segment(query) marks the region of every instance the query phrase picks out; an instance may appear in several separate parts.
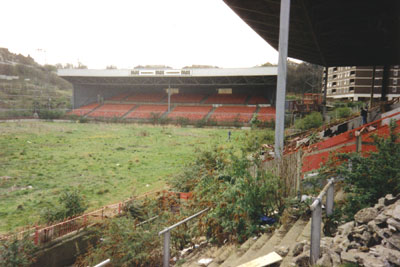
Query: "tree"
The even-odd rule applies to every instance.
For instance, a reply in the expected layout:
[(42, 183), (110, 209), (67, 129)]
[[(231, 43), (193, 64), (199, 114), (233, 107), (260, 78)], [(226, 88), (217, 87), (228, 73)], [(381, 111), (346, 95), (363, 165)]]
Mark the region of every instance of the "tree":
[(113, 65), (110, 65), (106, 66), (106, 69), (117, 69), (117, 67)]

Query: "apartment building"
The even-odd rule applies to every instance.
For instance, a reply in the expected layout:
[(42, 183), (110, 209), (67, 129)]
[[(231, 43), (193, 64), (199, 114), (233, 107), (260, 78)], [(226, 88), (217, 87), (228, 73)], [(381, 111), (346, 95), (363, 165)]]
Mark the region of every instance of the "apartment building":
[[(348, 67), (332, 67), (328, 68), (327, 91), (327, 97), (337, 99), (349, 99), (354, 101), (370, 99), (371, 93), (372, 83), (373, 67), (369, 66), (350, 66)], [(400, 65), (389, 66), (387, 75), (384, 75), (384, 70), (383, 66), (376, 66), (373, 98), (381, 98), (382, 84), (386, 82), (387, 88), (386, 95), (389, 100), (395, 97), (400, 97)], [(386, 81), (383, 81), (384, 76), (386, 77)], [(323, 80), (323, 89), (324, 87), (324, 78)], [(324, 77), (326, 74), (324, 70)]]

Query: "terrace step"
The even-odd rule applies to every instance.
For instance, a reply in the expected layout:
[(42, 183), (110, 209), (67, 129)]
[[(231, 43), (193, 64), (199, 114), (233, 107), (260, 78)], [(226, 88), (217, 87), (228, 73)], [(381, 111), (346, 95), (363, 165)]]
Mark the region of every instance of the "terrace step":
[[(230, 267), (234, 266), (239, 258), (250, 249), (255, 242), (261, 238), (256, 239), (253, 237), (251, 238), (250, 238), (238, 248), (234, 249), (226, 260), (220, 265), (219, 266)], [(213, 267), (217, 266), (219, 265), (213, 265), (215, 266), (210, 266)]]
[(206, 247), (202, 249), (198, 249), (192, 252), (186, 259), (185, 263), (182, 264), (181, 267), (187, 267), (194, 266), (198, 265), (198, 261), (201, 259), (206, 258), (219, 259), (217, 258), (226, 257), (222, 255), (225, 254), (230, 253), (230, 251), (234, 248), (234, 244), (226, 244), (218, 248), (218, 247), (214, 246)]
[(134, 105), (131, 109), (126, 112), (122, 117), (121, 115), (121, 118), (125, 118), (125, 116), (126, 116), (133, 111), (139, 107), (139, 105)]
[(283, 225), (277, 229), (269, 239), (263, 242), (255, 249), (250, 250), (247, 252), (241, 257), (240, 257), (235, 266), (238, 266), (242, 264), (253, 260), (259, 257), (260, 254), (263, 255), (270, 253), (264, 253), (264, 251), (269, 251), (270, 246), (272, 248), (279, 244), (289, 229), (287, 229), (291, 227), (287, 225)]
[[(275, 236), (275, 232), (274, 234), (270, 233), (265, 233), (267, 234), (264, 234), (247, 250), (241, 257), (236, 260), (232, 266), (237, 266), (248, 261), (252, 260), (260, 249), (267, 243), (269, 242), (269, 240)], [(279, 228), (280, 229), (283, 227)], [(275, 230), (278, 231), (280, 230)]]
[(83, 117), (86, 117), (96, 110), (103, 106), (105, 104), (103, 103), (101, 104), (100, 104), (96, 107), (84, 115)]
[(217, 107), (213, 106), (209, 113), (203, 118), (207, 121), (208, 121), (211, 115), (212, 115), (216, 108)]
[(310, 240), (311, 232), (311, 218), (305, 226), (304, 225), (302, 232), (298, 236), (295, 243), (292, 241), (289, 246), (289, 252), (287, 256), (283, 259), (280, 265), (282, 267), (291, 267), (292, 265), (292, 261), (294, 257), (293, 254), (293, 250), (297, 243), (306, 240)]

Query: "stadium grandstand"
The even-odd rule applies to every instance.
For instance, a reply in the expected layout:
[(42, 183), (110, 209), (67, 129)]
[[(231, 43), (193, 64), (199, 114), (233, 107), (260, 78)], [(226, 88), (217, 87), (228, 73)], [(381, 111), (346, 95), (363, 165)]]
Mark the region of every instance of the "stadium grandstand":
[(202, 120), (211, 120), (217, 123), (226, 123), (239, 122), (247, 125), (256, 114), (262, 121), (275, 120), (275, 112), (274, 103), (276, 92), (277, 67), (257, 67), (247, 68), (223, 69), (219, 68), (187, 69), (176, 70), (172, 69), (141, 69), (125, 70), (113, 69), (101, 70), (79, 69), (58, 69), (58, 75), (73, 84), (72, 114), (89, 118), (118, 118), (126, 120), (148, 120), (154, 116), (176, 120), (183, 118), (191, 122)]

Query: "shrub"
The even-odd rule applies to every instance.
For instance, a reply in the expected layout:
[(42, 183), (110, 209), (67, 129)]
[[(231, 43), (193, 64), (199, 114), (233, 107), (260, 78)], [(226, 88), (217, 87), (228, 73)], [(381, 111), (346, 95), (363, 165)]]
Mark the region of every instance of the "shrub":
[(203, 119), (195, 121), (195, 127), (199, 128), (203, 128), (207, 123), (205, 119)]
[[(397, 195), (400, 191), (400, 166), (397, 161), (400, 157), (400, 143), (397, 142), (399, 136), (394, 131), (397, 126), (395, 122), (391, 120), (390, 129), (390, 136), (387, 138), (375, 136), (373, 137), (377, 152), (371, 152), (368, 157), (364, 157), (359, 153), (341, 154), (339, 158), (346, 161), (338, 169), (337, 174), (343, 177), (345, 182), (344, 188), (347, 195), (346, 204), (344, 208), (344, 212), (348, 219), (352, 219), (354, 214), (360, 209), (371, 206), (376, 203), (378, 199), (388, 194)], [(349, 161), (351, 164), (351, 168), (349, 168)]]
[(70, 191), (72, 192), (67, 191), (63, 192), (61, 196), (59, 197), (58, 201), (60, 206), (53, 207), (45, 209), (42, 214), (42, 219), (47, 223), (59, 221), (75, 216), (82, 214), (86, 210), (88, 206), (86, 203), (85, 199), (81, 196), (77, 190)]
[(350, 116), (351, 114), (352, 113), (350, 108), (346, 107), (339, 107), (341, 108), (337, 108), (337, 110), (336, 110), (338, 118), (346, 118)]
[(179, 125), (183, 127), (188, 125), (190, 122), (191, 121), (187, 118), (183, 117), (178, 117), (176, 121), (177, 125)]
[(317, 128), (323, 125), (323, 120), (322, 115), (318, 112), (312, 112), (312, 113), (306, 116), (302, 119), (296, 121), (295, 123), (295, 127), (302, 130), (308, 130), (313, 128)]
[(230, 153), (230, 162), (220, 171), (205, 175), (195, 187), (195, 194), (199, 199), (200, 205), (211, 206), (212, 210), (207, 213), (206, 234), (211, 240), (221, 244), (227, 239), (235, 239), (241, 242), (245, 240), (250, 236), (262, 230), (260, 226), (262, 216), (276, 217), (275, 211), (282, 209), (283, 201), (280, 191), (280, 179), (270, 173), (264, 171), (259, 168), (253, 176), (249, 171), (249, 168), (253, 163), (244, 156), (236, 156)]
[(1, 266), (6, 267), (15, 267), (31, 266), (35, 260), (33, 256), (37, 249), (34, 245), (32, 239), (27, 235), (20, 240), (15, 237), (11, 239), (1, 241), (0, 246), (0, 258)]
[(40, 110), (38, 113), (39, 118), (42, 119), (51, 120), (55, 119), (59, 119), (65, 114), (61, 111), (55, 110)]

